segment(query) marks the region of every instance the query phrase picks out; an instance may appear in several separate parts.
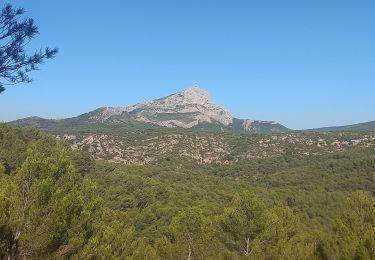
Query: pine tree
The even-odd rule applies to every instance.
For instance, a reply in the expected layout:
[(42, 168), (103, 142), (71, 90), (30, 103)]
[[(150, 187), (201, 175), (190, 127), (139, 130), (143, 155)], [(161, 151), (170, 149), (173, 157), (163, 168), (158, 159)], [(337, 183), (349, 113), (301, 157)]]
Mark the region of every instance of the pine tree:
[(25, 50), (25, 46), (38, 34), (38, 28), (35, 24), (33, 19), (29, 18), (21, 19), (24, 12), (24, 8), (14, 8), (8, 3), (2, 10), (0, 14), (0, 93), (4, 91), (6, 85), (12, 85), (23, 82), (28, 83), (32, 81), (28, 74), (30, 72), (38, 69), (38, 65), (42, 64), (47, 59), (54, 58), (57, 53), (57, 49), (46, 48), (43, 50), (37, 50), (33, 55), (28, 55)]

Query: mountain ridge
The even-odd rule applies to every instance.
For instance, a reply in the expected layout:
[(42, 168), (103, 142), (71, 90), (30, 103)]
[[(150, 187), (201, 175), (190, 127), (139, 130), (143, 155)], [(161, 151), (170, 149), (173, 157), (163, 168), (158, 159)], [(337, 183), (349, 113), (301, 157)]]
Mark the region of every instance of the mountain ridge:
[(125, 107), (105, 107), (88, 118), (88, 120), (101, 123), (111, 121), (114, 119), (119, 121), (133, 119), (137, 121), (159, 125), (159, 126), (174, 127), (190, 128), (202, 122), (206, 122), (211, 123), (215, 121), (227, 126), (232, 122), (232, 117), (228, 112), (217, 105), (211, 100), (207, 91), (194, 86), (183, 91), (161, 98), (153, 100), (141, 102), (131, 106)]
[(375, 129), (375, 121), (367, 121), (369, 122), (364, 122), (360, 123), (347, 125), (337, 126), (333, 126), (316, 128), (305, 130), (306, 131), (317, 132), (330, 131), (328, 132), (343, 131), (374, 131)]
[(274, 121), (267, 121), (235, 118), (229, 112), (218, 105), (210, 98), (208, 91), (197, 86), (193, 86), (182, 91), (157, 99), (141, 102), (131, 106), (121, 107), (102, 107), (75, 117), (57, 120), (55, 119), (46, 119), (38, 117), (30, 117), (12, 121), (12, 123), (23, 126), (29, 125), (37, 127), (44, 128), (56, 123), (64, 121), (78, 121), (84, 123), (95, 123), (114, 124), (134, 122), (134, 121), (158, 126), (173, 128), (183, 128), (187, 129), (203, 125), (214, 127), (220, 127), (223, 129), (258, 133), (281, 132), (287, 132), (291, 130)]
[(208, 91), (197, 86), (193, 86), (182, 91), (157, 99), (140, 102), (131, 106), (117, 107), (101, 107), (75, 117), (62, 119), (46, 119), (35, 116), (24, 118), (10, 122), (10, 123), (22, 126), (31, 126), (41, 128), (48, 128), (53, 127), (62, 123), (68, 124), (73, 123), (90, 124), (94, 123), (99, 124), (121, 124), (138, 123), (171, 128), (194, 129), (213, 129), (225, 131), (240, 131), (252, 133), (284, 133), (292, 131), (301, 132), (319, 132), (352, 131), (375, 131), (375, 121), (371, 121), (357, 124), (316, 128), (311, 129), (295, 130), (290, 129), (275, 121), (270, 121), (246, 119), (239, 119), (232, 116), (229, 112), (218, 105), (210, 98)]

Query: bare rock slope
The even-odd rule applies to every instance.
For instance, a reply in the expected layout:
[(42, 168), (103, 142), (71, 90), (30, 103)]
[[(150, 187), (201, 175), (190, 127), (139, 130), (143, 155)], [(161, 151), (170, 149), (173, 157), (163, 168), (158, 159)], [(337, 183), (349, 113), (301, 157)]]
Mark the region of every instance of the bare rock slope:
[(270, 121), (244, 120), (235, 118), (227, 111), (212, 101), (207, 91), (195, 86), (181, 92), (162, 98), (150, 101), (142, 102), (132, 106), (126, 107), (104, 107), (80, 116), (89, 122), (110, 123), (126, 122), (130, 120), (167, 127), (191, 128), (203, 123), (212, 124), (216, 124), (237, 130), (241, 130), (251, 132), (285, 132), (289, 130), (285, 127), (275, 122)]
[(231, 115), (211, 100), (207, 91), (195, 86), (180, 92), (160, 99), (139, 103), (133, 106), (125, 107), (108, 107), (100, 109), (88, 117), (89, 121), (97, 122), (120, 121), (125, 121), (131, 119), (142, 122), (155, 124), (160, 126), (190, 128), (200, 123), (206, 122), (209, 123), (217, 122), (227, 126), (231, 124), (233, 120)]

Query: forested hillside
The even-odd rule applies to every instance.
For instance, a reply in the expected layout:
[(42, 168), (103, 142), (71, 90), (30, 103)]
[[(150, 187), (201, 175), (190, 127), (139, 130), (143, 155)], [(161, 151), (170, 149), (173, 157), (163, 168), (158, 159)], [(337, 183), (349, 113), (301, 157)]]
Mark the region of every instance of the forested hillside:
[(0, 259), (98, 258), (121, 259), (375, 259), (375, 147), (360, 148), (323, 155), (304, 156), (291, 151), (282, 155), (263, 158), (246, 159), (227, 165), (212, 163), (201, 164), (192, 158), (174, 157), (165, 158), (143, 165), (126, 165), (94, 160), (88, 153), (72, 149), (65, 143), (48, 134), (29, 128), (22, 128), (1, 124), (0, 132)]
[[(113, 162), (132, 164), (143, 164), (173, 157), (184, 157), (192, 159), (199, 163), (212, 163), (229, 164), (245, 160), (252, 160), (262, 158), (282, 156), (288, 154), (311, 156), (321, 155), (344, 151), (349, 151), (354, 149), (371, 147), (375, 145), (375, 133), (370, 131), (350, 132), (295, 132), (259, 134), (240, 132), (226, 129), (219, 125), (209, 124), (200, 124), (190, 129), (170, 128), (135, 122), (110, 124), (106, 123), (83, 123), (79, 120), (70, 119), (66, 121), (57, 121), (52, 124), (44, 123), (38, 127), (69, 143), (72, 148), (78, 148), (89, 152), (97, 159), (107, 160)], [(25, 125), (36, 126), (27, 121)]]

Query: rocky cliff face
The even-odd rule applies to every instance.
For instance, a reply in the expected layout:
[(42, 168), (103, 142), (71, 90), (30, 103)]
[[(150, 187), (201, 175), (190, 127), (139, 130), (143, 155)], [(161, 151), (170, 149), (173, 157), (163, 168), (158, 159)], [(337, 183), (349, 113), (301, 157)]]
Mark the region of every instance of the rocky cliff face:
[(213, 123), (217, 122), (226, 126), (232, 124), (233, 120), (232, 116), (226, 111), (211, 100), (207, 91), (195, 86), (180, 92), (160, 99), (139, 103), (133, 106), (116, 108), (110, 107), (103, 108), (92, 114), (88, 117), (88, 121), (99, 122), (125, 121), (130, 119), (142, 122), (155, 124), (160, 126), (190, 128), (200, 123)]

